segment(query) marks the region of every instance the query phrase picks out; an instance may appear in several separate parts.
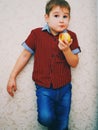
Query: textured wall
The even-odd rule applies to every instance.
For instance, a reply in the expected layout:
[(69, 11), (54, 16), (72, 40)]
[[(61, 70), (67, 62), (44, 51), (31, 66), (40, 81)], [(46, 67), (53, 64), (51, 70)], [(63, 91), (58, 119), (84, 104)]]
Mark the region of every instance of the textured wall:
[[(22, 50), (21, 44), (25, 39), (33, 28), (44, 25), (44, 7), (47, 0), (40, 0), (42, 1), (36, 0), (37, 1), (29, 0), (30, 1), (24, 0), (0, 0), (0, 130), (46, 130), (46, 128), (38, 124), (37, 120), (36, 103), (35, 88), (34, 83), (31, 79), (32, 71), (33, 58), (32, 57), (28, 64), (23, 70), (20, 74), (17, 79), (17, 85), (18, 89), (16, 93), (14, 98), (11, 98), (6, 91), (6, 85), (11, 71), (15, 63), (17, 58)], [(98, 114), (97, 113), (97, 97), (98, 91), (97, 93), (96, 76), (96, 64), (98, 61), (96, 63), (96, 0), (84, 0), (86, 1), (79, 0), (71, 1), (73, 0), (68, 0), (72, 8), (71, 19), (69, 28), (75, 31), (78, 37), (82, 52), (79, 56), (80, 60), (78, 67), (76, 69), (72, 69), (72, 73), (73, 77), (72, 78), (73, 88), (72, 107), (70, 115), (70, 120), (69, 124), (70, 130), (97, 130), (96, 126)], [(98, 85), (98, 80), (97, 83)]]

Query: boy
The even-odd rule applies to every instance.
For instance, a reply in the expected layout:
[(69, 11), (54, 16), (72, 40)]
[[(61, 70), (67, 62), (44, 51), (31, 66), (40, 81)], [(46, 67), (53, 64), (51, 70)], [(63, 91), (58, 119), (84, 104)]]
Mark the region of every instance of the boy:
[[(46, 6), (46, 10), (45, 19), (47, 24), (42, 28), (39, 28), (33, 29), (31, 33), (22, 45), (25, 48), (18, 59), (8, 81), (7, 89), (8, 93), (12, 96), (14, 96), (13, 90), (15, 91), (17, 90), (16, 85), (16, 78), (19, 73), (24, 67), (27, 63), (32, 55), (33, 53), (34, 55), (34, 69), (32, 78), (35, 82), (36, 88), (37, 101), (38, 113), (38, 121), (43, 125), (49, 128), (47, 129), (50, 130), (68, 130), (68, 125), (69, 115), (71, 103), (71, 87), (72, 89), (71, 80), (71, 72), (70, 67), (76, 67), (79, 61), (78, 54), (80, 51), (77, 39), (75, 34), (71, 31), (67, 30), (69, 24), (70, 16), (70, 7), (68, 3), (64, 0), (51, 0), (47, 2)], [(64, 41), (58, 40), (59, 38), (59, 34), (63, 32), (68, 32), (71, 36), (71, 40), (69, 44), (66, 40)]]

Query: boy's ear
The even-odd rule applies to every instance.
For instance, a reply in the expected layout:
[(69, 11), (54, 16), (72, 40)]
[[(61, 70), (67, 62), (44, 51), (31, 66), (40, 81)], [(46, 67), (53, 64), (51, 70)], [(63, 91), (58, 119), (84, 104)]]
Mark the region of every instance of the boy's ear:
[(49, 17), (46, 13), (44, 16), (46, 22), (48, 22), (48, 17)]

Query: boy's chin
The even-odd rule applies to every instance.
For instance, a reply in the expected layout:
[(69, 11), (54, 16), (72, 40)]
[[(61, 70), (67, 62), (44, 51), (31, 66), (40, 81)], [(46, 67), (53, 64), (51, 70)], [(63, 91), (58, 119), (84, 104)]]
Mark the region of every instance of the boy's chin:
[(67, 29), (62, 29), (57, 31), (60, 33), (62, 32)]
[(62, 30), (57, 33), (63, 33), (65, 31), (63, 30)]

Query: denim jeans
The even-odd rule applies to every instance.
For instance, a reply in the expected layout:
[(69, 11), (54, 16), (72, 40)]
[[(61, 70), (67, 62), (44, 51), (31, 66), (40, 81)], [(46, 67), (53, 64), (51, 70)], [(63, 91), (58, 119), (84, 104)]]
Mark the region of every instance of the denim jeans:
[(69, 84), (66, 85), (61, 88), (57, 89), (53, 89), (51, 86), (48, 90), (48, 88), (45, 88), (36, 84), (36, 88), (37, 102), (38, 119), (39, 123), (49, 128), (47, 129), (50, 130), (68, 130), (68, 123), (70, 110), (71, 102), (71, 90), (72, 86), (70, 82)]

